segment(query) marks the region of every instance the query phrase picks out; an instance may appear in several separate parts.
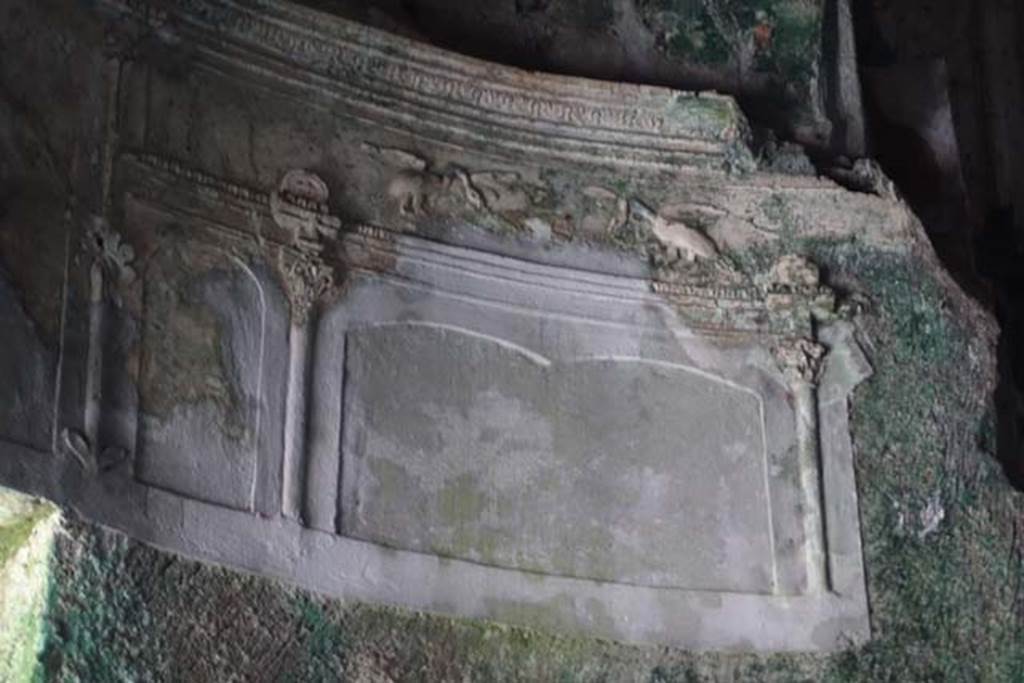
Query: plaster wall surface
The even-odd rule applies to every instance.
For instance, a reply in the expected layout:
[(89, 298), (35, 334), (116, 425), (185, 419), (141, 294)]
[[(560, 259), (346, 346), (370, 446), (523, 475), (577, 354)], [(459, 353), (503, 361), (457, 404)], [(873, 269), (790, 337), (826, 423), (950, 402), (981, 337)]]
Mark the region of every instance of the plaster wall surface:
[[(745, 144), (746, 123), (731, 98), (528, 73), (461, 57), (283, 2), (196, 0), (149, 4), (109, 1), (85, 12), (100, 101), (78, 113), (100, 128), (84, 138), (95, 154), (74, 154), (68, 182), (92, 200), (67, 200), (49, 247), (36, 256), (46, 277), (36, 285), (18, 275), (17, 240), (4, 241), (0, 305), (12, 335), (0, 358), (11, 399), (0, 413), (0, 482), (44, 495), (148, 543), (343, 597), (631, 641), (665, 643), (699, 650), (830, 651), (870, 636), (847, 404), (871, 368), (856, 338), (854, 314), (798, 245), (812, 239), (848, 241), (895, 256), (906, 253), (914, 221), (892, 197), (852, 193), (817, 177), (760, 171)], [(91, 38), (105, 31), (107, 54)]]

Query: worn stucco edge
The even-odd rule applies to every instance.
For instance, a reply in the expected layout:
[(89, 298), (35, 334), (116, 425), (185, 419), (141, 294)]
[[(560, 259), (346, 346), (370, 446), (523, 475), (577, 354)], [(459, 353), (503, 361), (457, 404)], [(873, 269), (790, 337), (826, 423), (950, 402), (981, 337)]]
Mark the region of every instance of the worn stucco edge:
[[(284, 580), (338, 598), (375, 602), (455, 616), (491, 619), (533, 627), (538, 608), (566, 632), (638, 643), (659, 643), (695, 650), (832, 651), (868, 639), (869, 627), (860, 553), (856, 507), (838, 506), (826, 497), (832, 521), (844, 533), (858, 536), (856, 547), (831, 559), (844, 567), (845, 583), (838, 592), (801, 596), (764, 596), (646, 588), (540, 575), (392, 549), (311, 529), (283, 517), (266, 518), (190, 499), (138, 483), (120, 470), (102, 478), (86, 476), (65, 460), (16, 444), (1, 442), (0, 477), (4, 482), (33, 494), (59, 500), (85, 518), (161, 548), (189, 557)], [(849, 434), (842, 426), (827, 423), (846, 410), (823, 412), (822, 435)], [(844, 455), (850, 448), (823, 445), (823, 452)], [(852, 477), (852, 461), (843, 460), (839, 468)], [(511, 606), (534, 607), (529, 616)]]

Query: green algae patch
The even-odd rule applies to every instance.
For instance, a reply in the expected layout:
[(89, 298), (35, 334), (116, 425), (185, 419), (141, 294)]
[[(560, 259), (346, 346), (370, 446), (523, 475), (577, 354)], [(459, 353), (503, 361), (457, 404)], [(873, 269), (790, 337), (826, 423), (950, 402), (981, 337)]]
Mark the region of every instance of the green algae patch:
[[(1018, 590), (1024, 571), (1020, 522), (1024, 517), (1024, 498), (1009, 487), (991, 456), (995, 329), (990, 319), (947, 280), (926, 248), (897, 253), (867, 247), (852, 240), (799, 240), (787, 229), (774, 246), (728, 255), (749, 274), (764, 273), (783, 253), (803, 254), (817, 263), (848, 309), (875, 374), (856, 389), (850, 410), (873, 637), (867, 644), (830, 655), (696, 653), (556, 634), (560, 604), (539, 605), (533, 614), (521, 605), (492, 603), (493, 617), (548, 624), (548, 631), (328, 599), (269, 580), (182, 559), (74, 520), (58, 538), (47, 630), (46, 680), (519, 681), (839, 681), (1024, 680), (1024, 591)], [(453, 514), (476, 501), (471, 488), (454, 488), (445, 504)], [(612, 617), (599, 603), (578, 606), (597, 624), (609, 625)]]
[(816, 75), (819, 60), (823, 20), (823, 4), (814, 0), (646, 0), (641, 3), (643, 16), (670, 56), (698, 66), (713, 67), (734, 64), (779, 77), (794, 87), (803, 86)]
[(486, 599), (485, 603), (487, 611), (491, 618), (507, 623), (518, 624), (532, 624), (537, 627), (552, 631), (572, 631), (575, 626), (571, 617), (573, 610), (573, 599), (569, 596), (561, 595), (546, 601), (531, 603), (526, 603), (496, 599)]
[(872, 639), (866, 644), (822, 660), (821, 679), (833, 681), (1024, 680), (1024, 604), (1019, 587), (1024, 571), (1024, 548), (1019, 530), (1024, 500), (1007, 482), (991, 453), (996, 327), (990, 318), (951, 283), (926, 245), (899, 254), (864, 247), (851, 240), (801, 240), (786, 238), (775, 248), (747, 252), (736, 257), (747, 271), (759, 272), (783, 253), (805, 254), (823, 268), (828, 282), (840, 292), (840, 300), (860, 300), (856, 334), (875, 371), (856, 391), (850, 407), (866, 573), (871, 609)]
[(862, 337), (871, 354), (875, 375), (860, 388), (851, 407), (865, 554), (874, 639), (864, 647), (841, 654), (829, 668), (833, 680), (877, 680), (881, 671), (892, 680), (1024, 680), (1022, 609), (1019, 593), (1024, 557), (1018, 528), (1024, 506), (978, 438), (990, 422), (994, 368), (995, 325), (963, 296), (937, 280), (938, 266), (918, 258), (909, 259), (847, 250), (823, 249), (819, 258), (839, 273), (857, 273), (856, 290), (868, 294), (871, 309), (861, 324)]
[(455, 528), (461, 528), (465, 525), (471, 524), (481, 516), (487, 504), (487, 499), (480, 487), (476, 477), (469, 473), (458, 476), (454, 481), (446, 483), (439, 493), (437, 503), (439, 516), (447, 524)]
[[(357, 681), (692, 681), (737, 676), (737, 680), (781, 681), (814, 679), (815, 659), (696, 654), (659, 647), (632, 646), (599, 639), (561, 635), (541, 630), (330, 599), (271, 580), (180, 558), (130, 540), (117, 533), (71, 518), (57, 541), (47, 627), (44, 680), (51, 681)], [(610, 616), (598, 604), (584, 603), (581, 608), (595, 621), (606, 624)]]
[(0, 680), (15, 683), (42, 680), (42, 670), (38, 659), (44, 643), (44, 616), (49, 580), (49, 563), (54, 533), (58, 525), (59, 515), (54, 507), (44, 502), (0, 488)]
[(746, 131), (749, 125), (733, 99), (713, 94), (698, 94), (680, 93), (675, 98), (667, 113), (670, 121), (683, 130), (693, 130), (712, 137), (726, 139)]

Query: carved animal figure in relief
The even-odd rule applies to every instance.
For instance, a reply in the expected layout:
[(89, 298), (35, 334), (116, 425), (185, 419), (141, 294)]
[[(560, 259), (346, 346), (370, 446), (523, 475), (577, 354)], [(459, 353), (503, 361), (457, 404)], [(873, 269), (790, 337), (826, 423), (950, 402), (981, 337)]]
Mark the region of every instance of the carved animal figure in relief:
[(618, 194), (606, 188), (592, 185), (584, 188), (582, 192), (583, 196), (589, 199), (594, 211), (583, 218), (585, 232), (588, 223), (601, 225), (601, 232), (610, 235), (616, 234), (628, 221), (629, 215), (628, 201)]
[(679, 258), (684, 258), (689, 262), (693, 262), (699, 259), (710, 259), (718, 256), (718, 250), (716, 246), (706, 235), (678, 221), (670, 221), (652, 210), (634, 198), (630, 203), (630, 211), (639, 218), (648, 224), (652, 232), (661, 245), (671, 253), (675, 252)]
[(432, 211), (441, 211), (455, 209), (460, 203), (478, 210), (484, 210), (486, 206), (485, 200), (480, 192), (474, 185), (465, 171), (459, 168), (453, 168), (442, 174), (426, 171), (404, 170), (398, 171), (388, 185), (387, 191), (388, 197), (397, 203), (402, 216), (411, 217), (419, 216)]
[(397, 148), (383, 147), (366, 142), (362, 142), (361, 149), (384, 164), (388, 168), (394, 170), (394, 174), (389, 181), (386, 190), (387, 197), (397, 205), (401, 216), (417, 216), (426, 212), (429, 207), (429, 197), (438, 181), (437, 177), (427, 171), (428, 164), (427, 160), (413, 153)]
[(428, 193), (426, 186), (431, 179), (428, 175), (419, 171), (403, 170), (396, 173), (387, 186), (387, 196), (398, 204), (400, 213), (404, 216), (416, 216), (426, 212), (428, 207)]
[(386, 188), (387, 197), (397, 205), (399, 213), (405, 217), (416, 217), (435, 211), (451, 210), (462, 204), (480, 210), (485, 209), (486, 203), (482, 194), (472, 181), (466, 171), (457, 167), (451, 167), (442, 173), (429, 169), (430, 164), (424, 159), (407, 151), (391, 148), (383, 148), (364, 143), (362, 148), (390, 166), (396, 169)]
[(536, 180), (528, 178), (516, 171), (492, 170), (471, 173), (469, 177), (470, 184), (481, 196), (485, 203), (486, 210), (496, 214), (506, 214), (529, 211), (534, 205), (543, 203), (549, 199), (549, 191), (546, 185)]

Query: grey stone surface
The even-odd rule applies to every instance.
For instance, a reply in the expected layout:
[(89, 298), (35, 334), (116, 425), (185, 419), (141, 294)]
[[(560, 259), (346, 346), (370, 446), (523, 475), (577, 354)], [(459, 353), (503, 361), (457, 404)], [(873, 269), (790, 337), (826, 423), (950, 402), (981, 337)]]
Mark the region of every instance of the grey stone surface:
[[(100, 206), (68, 209), (74, 256), (66, 260), (66, 306), (58, 314), (60, 386), (57, 446), (6, 438), (0, 456), (0, 481), (46, 495), (151, 544), (340, 596), (626, 640), (725, 650), (831, 650), (869, 636), (846, 401), (866, 372), (856, 341), (817, 269), (802, 256), (761, 263), (749, 256), (811, 237), (852, 240), (896, 253), (911, 221), (904, 208), (881, 197), (854, 195), (818, 178), (752, 173), (741, 114), (729, 98), (531, 74), (470, 60), (281, 3), (183, 0), (162, 5), (99, 3), (113, 36), (147, 35), (150, 53), (122, 52), (98, 83), (106, 89)], [(40, 345), (23, 334), (9, 372), (31, 372)], [(0, 424), (4, 437), (18, 429), (17, 415)]]
[(341, 532), (398, 547), (539, 572), (651, 586), (767, 593), (772, 591), (774, 564), (761, 405), (757, 394), (681, 366), (621, 358), (594, 358), (562, 365), (499, 340), (456, 329), (421, 325), (396, 325), (351, 333), (347, 345), (345, 433), (343, 451), (346, 462)]

